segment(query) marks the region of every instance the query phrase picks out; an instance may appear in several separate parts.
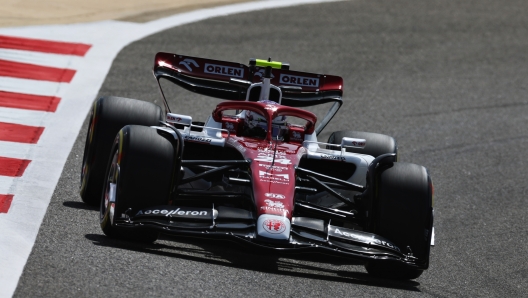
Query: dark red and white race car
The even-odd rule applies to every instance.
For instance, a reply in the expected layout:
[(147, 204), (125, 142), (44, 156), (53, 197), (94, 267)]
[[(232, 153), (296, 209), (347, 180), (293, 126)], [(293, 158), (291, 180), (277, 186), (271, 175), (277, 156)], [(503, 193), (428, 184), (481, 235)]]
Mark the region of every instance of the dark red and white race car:
[[(266, 60), (251, 59), (249, 65), (159, 52), (155, 57), (154, 74), (158, 82), (168, 81), (193, 92), (225, 100), (219, 103), (205, 122), (195, 121), (191, 115), (183, 115), (171, 110), (160, 85), (165, 110), (153, 103), (117, 97), (102, 97), (94, 102), (85, 147), (81, 179), (81, 196), (84, 202), (100, 206), (100, 224), (105, 235), (140, 241), (155, 241), (159, 233), (230, 239), (283, 253), (313, 252), (363, 260), (368, 272), (378, 276), (409, 279), (416, 278), (429, 266), (430, 245), (434, 239), (433, 222), (433, 187), (427, 171), (423, 166), (397, 162), (397, 145), (392, 137), (374, 133), (347, 131), (334, 131), (326, 142), (320, 142), (317, 137), (342, 105), (343, 79), (337, 76), (291, 71), (288, 64)], [(321, 104), (331, 105), (329, 111), (318, 124), (316, 114), (301, 108)]]

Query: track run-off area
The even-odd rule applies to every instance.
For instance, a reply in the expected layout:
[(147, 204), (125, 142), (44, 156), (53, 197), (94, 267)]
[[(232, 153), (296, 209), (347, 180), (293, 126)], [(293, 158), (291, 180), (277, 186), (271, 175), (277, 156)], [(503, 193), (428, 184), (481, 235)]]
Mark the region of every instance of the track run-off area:
[[(214, 296), (304, 296), (347, 297), (351, 296), (520, 297), (528, 293), (528, 182), (528, 54), (528, 4), (524, 1), (384, 1), (357, 1), (334, 2), (304, 1), (264, 1), (213, 8), (181, 14), (143, 24), (113, 21), (67, 25), (0, 29), (0, 163), (12, 165), (10, 170), (0, 170), (0, 297), (99, 296), (119, 297)], [(161, 51), (246, 63), (251, 57), (289, 62), (293, 70), (332, 74), (344, 77), (344, 106), (319, 137), (324, 142), (332, 131), (345, 129), (376, 132), (394, 136), (398, 142), (400, 160), (427, 166), (435, 186), (435, 239), (430, 268), (416, 281), (395, 281), (371, 278), (359, 263), (324, 257), (262, 255), (232, 243), (165, 237), (150, 245), (108, 239), (98, 226), (98, 211), (82, 203), (78, 193), (88, 111), (96, 96), (111, 95), (162, 103), (151, 70), (155, 53)], [(184, 92), (170, 103), (173, 111), (204, 120), (218, 101)], [(60, 53), (42, 49), (57, 44), (35, 45), (36, 40), (54, 41), (68, 50)], [(9, 38), (25, 39), (26, 48), (5, 47)]]

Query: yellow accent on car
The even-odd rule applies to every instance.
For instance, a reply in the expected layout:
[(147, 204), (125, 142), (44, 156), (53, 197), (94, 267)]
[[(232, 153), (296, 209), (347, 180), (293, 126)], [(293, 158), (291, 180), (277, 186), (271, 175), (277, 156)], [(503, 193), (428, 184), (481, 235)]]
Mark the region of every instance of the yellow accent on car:
[(117, 163), (120, 165), (123, 152), (122, 153), (123, 148), (123, 144), (124, 140), (123, 135), (123, 130), (120, 130), (119, 133), (119, 151)]
[(265, 67), (270, 66), (273, 68), (277, 69), (281, 69), (282, 67), (282, 62), (274, 61), (269, 61), (261, 59), (256, 59), (256, 66), (261, 67)]

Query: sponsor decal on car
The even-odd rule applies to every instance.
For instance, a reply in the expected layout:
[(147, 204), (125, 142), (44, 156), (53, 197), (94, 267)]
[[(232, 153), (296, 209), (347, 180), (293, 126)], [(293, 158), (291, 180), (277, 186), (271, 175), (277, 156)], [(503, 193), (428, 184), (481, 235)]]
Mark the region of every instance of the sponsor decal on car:
[(273, 170), (275, 172), (282, 172), (289, 169), (287, 168), (289, 167), (281, 166), (275, 166), (277, 165), (272, 166), (265, 164), (259, 164), (259, 167), (263, 167), (267, 170)]
[(391, 243), (389, 242), (378, 239), (372, 239), (375, 241), (372, 241), (376, 244), (380, 245), (385, 246), (398, 251), (401, 252), (399, 248)]
[[(278, 152), (274, 155), (274, 154), (270, 152), (271, 153), (260, 152), (256, 158), (255, 157), (255, 161), (258, 161), (270, 163), (274, 162), (279, 164), (288, 165), (286, 164), (291, 164), (291, 160), (288, 159), (285, 154), (280, 154), (282, 153)], [(275, 155), (275, 160), (274, 158)]]
[(280, 83), (291, 85), (310, 87), (318, 87), (319, 85), (319, 79), (317, 78), (306, 77), (290, 75), (285, 74), (281, 74), (280, 79)]
[(347, 137), (343, 137), (341, 143), (342, 146), (347, 147), (361, 148), (362, 150), (366, 145), (366, 139), (353, 138)]
[(189, 58), (187, 58), (185, 59), (178, 64), (181, 65), (182, 65), (188, 69), (188, 71), (190, 71), (192, 72), (193, 70), (191, 66), (198, 67), (199, 67), (198, 63), (194, 60)]
[(278, 214), (283, 216), (287, 216), (289, 213), (289, 211), (285, 209), (272, 207), (267, 206), (264, 206), (260, 207), (261, 212), (266, 213), (271, 212), (275, 214)]
[(292, 134), (292, 138), (297, 139), (301, 139), (301, 133), (299, 132), (293, 131)]
[(167, 122), (172, 123), (176, 123), (185, 124), (189, 125), (192, 124), (192, 118), (191, 116), (178, 114), (172, 113), (167, 113), (166, 116)]
[(267, 206), (272, 207), (279, 208), (283, 209), (284, 208), (284, 204), (282, 202), (278, 201), (273, 201), (269, 199), (267, 199), (263, 202), (265, 202)]
[(279, 108), (277, 107), (279, 106), (271, 104), (267, 104), (264, 108), (267, 110), (270, 110), (274, 112), (275, 111)]
[(267, 182), (279, 184), (283, 184), (288, 185), (289, 183), (289, 174), (274, 174), (264, 171), (259, 171), (259, 177), (261, 182)]
[(331, 236), (332, 236), (344, 239), (348, 239), (359, 242), (367, 244), (375, 244), (387, 247), (397, 251), (401, 252), (399, 248), (393, 244), (387, 241), (380, 239), (376, 238), (376, 236), (371, 234), (367, 234), (360, 231), (351, 230), (330, 226), (329, 232)]
[(290, 141), (298, 142), (302, 142), (304, 139), (304, 137), (302, 133), (297, 131), (291, 131), (290, 137)]
[(290, 222), (288, 218), (282, 215), (268, 214), (263, 214), (258, 217), (257, 223), (257, 234), (260, 236), (280, 240), (288, 240), (290, 233)]
[(244, 69), (243, 68), (239, 68), (220, 65), (210, 64), (206, 63), (204, 68), (204, 72), (207, 73), (225, 76), (243, 78), (244, 73)]
[(279, 201), (273, 201), (269, 199), (264, 200), (267, 206), (260, 207), (260, 210), (263, 211), (269, 211), (281, 214), (282, 215), (286, 215), (290, 212), (288, 210), (284, 209), (285, 207), (283, 203)]
[(288, 180), (289, 182), (289, 174), (275, 174), (269, 173), (265, 171), (259, 171), (259, 176), (263, 177), (268, 177), (273, 176), (278, 177), (282, 179)]
[(192, 142), (204, 143), (209, 144), (211, 143), (212, 139), (208, 138), (206, 138), (198, 136), (189, 135), (185, 135), (184, 138), (184, 140)]
[(161, 209), (152, 209), (140, 210), (135, 216), (146, 215), (154, 215), (170, 217), (195, 217), (210, 218), (210, 211), (202, 208), (178, 208), (173, 210)]
[(265, 196), (269, 198), (278, 199), (285, 199), (285, 196), (283, 194), (269, 193), (265, 193)]
[(346, 161), (346, 158), (344, 156), (340, 156), (328, 155), (322, 154), (321, 157), (323, 159), (325, 159), (337, 161)]
[(176, 117), (171, 115), (167, 115), (167, 120), (179, 122), (183, 119), (180, 117)]
[(235, 139), (229, 138), (227, 139), (227, 143), (231, 145), (235, 148), (240, 152), (242, 153), (246, 151), (246, 148), (237, 141)]
[(364, 142), (352, 141), (351, 144), (353, 146), (360, 147), (364, 147), (366, 146), (366, 142)]
[(283, 233), (286, 229), (286, 225), (283, 219), (266, 219), (265, 221), (264, 219), (262, 226), (267, 233), (276, 234)]

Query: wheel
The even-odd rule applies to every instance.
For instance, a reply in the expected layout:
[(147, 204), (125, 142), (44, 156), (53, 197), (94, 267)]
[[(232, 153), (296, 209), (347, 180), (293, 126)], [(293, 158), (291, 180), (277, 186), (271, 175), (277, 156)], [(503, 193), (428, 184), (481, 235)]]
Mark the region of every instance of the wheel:
[(103, 189), (105, 169), (110, 156), (110, 150), (115, 137), (118, 131), (124, 126), (129, 124), (133, 124), (149, 126), (158, 125), (162, 117), (162, 111), (160, 107), (154, 104), (137, 100), (117, 97), (103, 97), (95, 101), (91, 113), (87, 136), (86, 137), (81, 174), (80, 193), (82, 200), (86, 203), (92, 205), (97, 205)]
[(137, 241), (152, 242), (157, 239), (158, 233), (153, 233), (149, 231), (134, 230), (130, 231), (124, 228), (115, 227), (114, 223), (118, 219), (123, 218), (125, 214), (134, 215), (141, 209), (168, 204), (171, 189), (175, 157), (175, 148), (170, 140), (173, 136), (163, 137), (156, 129), (143, 126), (129, 125), (121, 129), (115, 138), (111, 151), (111, 157), (107, 167), (104, 191), (100, 201), (100, 224), (103, 231), (107, 236), (115, 238), (124, 238)]
[[(406, 163), (395, 163), (390, 167), (384, 170), (377, 176), (375, 184), (376, 191), (373, 207), (373, 232), (392, 241), (406, 254), (411, 252), (421, 265), (421, 268), (427, 268), (429, 261), (430, 246), (433, 222), (432, 214), (433, 188), (430, 178), (425, 168), (418, 165)], [(380, 277), (399, 279), (414, 279), (420, 276), (424, 270), (387, 260), (369, 261), (366, 266), (368, 273)]]
[[(350, 131), (336, 131), (331, 134), (328, 140), (328, 143), (333, 144), (341, 144), (342, 138), (346, 137), (364, 139), (366, 140), (366, 145), (364, 149), (356, 148), (346, 148), (346, 152), (350, 152), (370, 155), (376, 157), (383, 154), (388, 153), (397, 153), (397, 145), (395, 140), (391, 137), (386, 135), (375, 133), (366, 132)], [(327, 150), (328, 149), (338, 150), (339, 148), (332, 146), (327, 146)]]

